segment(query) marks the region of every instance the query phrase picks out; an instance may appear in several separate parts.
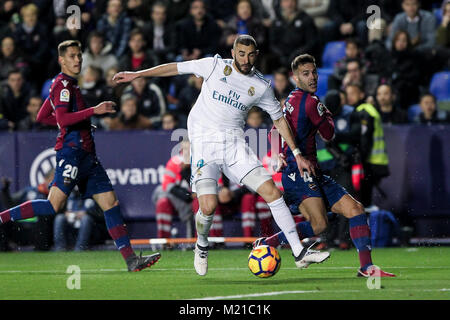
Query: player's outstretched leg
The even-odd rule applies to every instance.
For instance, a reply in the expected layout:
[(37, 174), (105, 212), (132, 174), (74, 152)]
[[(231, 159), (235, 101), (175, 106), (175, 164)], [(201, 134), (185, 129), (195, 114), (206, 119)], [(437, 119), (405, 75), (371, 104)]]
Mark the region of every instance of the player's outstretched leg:
[(116, 246), (122, 255), (130, 272), (140, 271), (156, 263), (161, 256), (159, 252), (148, 256), (142, 256), (142, 252), (138, 257), (134, 252), (131, 246), (129, 235), (123, 220), (119, 205), (117, 205), (108, 210), (104, 211), (105, 220), (108, 231)]
[(367, 218), (365, 212), (349, 219), (350, 236), (354, 244), (357, 249), (360, 261), (360, 268), (358, 269), (357, 276), (360, 277), (378, 276), (379, 277), (395, 277), (395, 275), (391, 273), (386, 272), (380, 269), (373, 266), (371, 255), (370, 235), (370, 231), (369, 227), (367, 223)]
[(56, 215), (53, 207), (49, 200), (30, 200), (10, 209), (8, 209), (0, 213), (0, 224), (6, 223), (10, 221), (15, 221), (22, 220), (30, 218), (37, 216), (50, 215)]
[[(268, 237), (263, 237), (259, 238), (253, 243), (253, 247), (261, 245), (268, 245), (276, 248), (281, 245), (289, 244), (283, 232), (281, 231)], [(299, 236), (300, 240), (302, 240), (306, 238), (310, 238), (316, 236), (313, 230), (309, 221), (302, 221), (296, 224), (297, 232)], [(335, 214), (331, 212), (327, 213), (328, 219), (334, 218)]]
[(374, 276), (385, 277), (395, 277), (395, 275), (391, 273), (385, 272), (380, 269), (373, 266), (371, 254), (371, 249), (370, 230), (364, 208), (361, 203), (357, 202), (354, 198), (347, 194), (346, 194), (337, 202), (333, 205), (332, 210), (342, 214), (349, 219), (350, 236), (358, 252), (360, 263), (360, 268), (358, 269), (357, 276), (364, 277)]

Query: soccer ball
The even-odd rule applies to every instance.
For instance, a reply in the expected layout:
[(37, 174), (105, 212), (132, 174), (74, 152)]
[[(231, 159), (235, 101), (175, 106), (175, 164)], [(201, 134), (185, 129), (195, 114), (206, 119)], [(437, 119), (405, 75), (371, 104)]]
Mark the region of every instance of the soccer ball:
[(281, 258), (277, 250), (273, 247), (266, 245), (260, 245), (252, 250), (248, 258), (248, 265), (250, 270), (254, 275), (258, 277), (263, 278), (271, 277), (277, 273), (280, 267), (281, 263)]

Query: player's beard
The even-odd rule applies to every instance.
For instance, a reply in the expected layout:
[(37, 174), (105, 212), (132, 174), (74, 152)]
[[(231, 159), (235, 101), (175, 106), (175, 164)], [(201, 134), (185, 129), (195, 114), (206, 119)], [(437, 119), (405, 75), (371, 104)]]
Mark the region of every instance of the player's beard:
[(249, 67), (248, 71), (244, 71), (242, 68), (242, 66), (235, 58), (235, 63), (236, 67), (241, 73), (246, 75), (250, 73), (253, 67), (253, 65), (249, 63), (247, 64), (245, 64), (245, 66), (249, 66)]

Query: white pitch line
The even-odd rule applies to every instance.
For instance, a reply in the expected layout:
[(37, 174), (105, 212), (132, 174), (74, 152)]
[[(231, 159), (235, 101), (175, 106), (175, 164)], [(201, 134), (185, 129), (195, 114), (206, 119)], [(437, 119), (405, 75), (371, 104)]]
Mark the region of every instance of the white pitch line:
[[(325, 293), (356, 293), (367, 292), (367, 290), (297, 290), (293, 291), (280, 291), (259, 293), (249, 294), (236, 295), (226, 296), (220, 296), (200, 298), (194, 299), (186, 299), (189, 300), (217, 300), (238, 299), (259, 297), (280, 295), (297, 294)], [(404, 292), (406, 293), (411, 291), (428, 292), (445, 292), (450, 291), (450, 288), (444, 288), (440, 289), (408, 289), (404, 290), (400, 289), (389, 289), (386, 291), (393, 292)], [(377, 290), (373, 290), (371, 291), (377, 292)]]
[[(62, 273), (60, 272), (66, 273), (64, 268), (64, 270), (5, 270), (0, 270), (0, 274), (16, 273), (20, 274), (21, 273)], [(395, 266), (387, 266), (383, 269), (450, 269), (450, 266), (417, 266), (413, 267)], [(332, 270), (357, 269), (356, 266), (329, 267), (317, 266), (313, 267), (315, 268), (308, 269), (309, 271), (320, 270)], [(81, 269), (81, 272), (110, 272), (127, 271), (123, 268), (121, 269)], [(161, 268), (155, 267), (150, 270), (155, 271), (190, 271), (194, 268)], [(249, 270), (245, 267), (240, 268), (209, 268), (210, 271), (242, 270)], [(284, 267), (283, 270), (297, 270), (297, 267)]]

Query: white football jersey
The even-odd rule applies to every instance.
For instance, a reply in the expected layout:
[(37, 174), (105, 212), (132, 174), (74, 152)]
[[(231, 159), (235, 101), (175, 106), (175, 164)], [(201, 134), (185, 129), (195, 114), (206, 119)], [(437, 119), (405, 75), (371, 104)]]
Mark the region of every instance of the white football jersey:
[(204, 81), (198, 98), (191, 110), (188, 117), (188, 130), (190, 139), (205, 139), (223, 140), (225, 132), (242, 132), (248, 111), (254, 106), (258, 106), (267, 112), (274, 121), (283, 116), (280, 104), (275, 97), (269, 81), (265, 80), (260, 72), (254, 69), (247, 75), (241, 74), (232, 65), (233, 59), (222, 59), (218, 54), (213, 57), (177, 63), (177, 67), (180, 74), (194, 74), (198, 77), (202, 77)]

